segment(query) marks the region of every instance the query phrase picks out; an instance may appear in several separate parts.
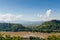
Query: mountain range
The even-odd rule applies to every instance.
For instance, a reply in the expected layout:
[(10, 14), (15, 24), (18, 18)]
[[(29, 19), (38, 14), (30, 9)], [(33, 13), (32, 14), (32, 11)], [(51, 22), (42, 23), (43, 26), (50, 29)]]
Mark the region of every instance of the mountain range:
[(53, 20), (49, 21), (43, 22), (38, 21), (34, 22), (26, 22), (19, 24), (21, 23), (0, 23), (0, 31), (11, 31), (16, 32), (25, 31), (29, 31), (33, 32), (31, 31), (36, 32), (60, 32), (60, 20)]

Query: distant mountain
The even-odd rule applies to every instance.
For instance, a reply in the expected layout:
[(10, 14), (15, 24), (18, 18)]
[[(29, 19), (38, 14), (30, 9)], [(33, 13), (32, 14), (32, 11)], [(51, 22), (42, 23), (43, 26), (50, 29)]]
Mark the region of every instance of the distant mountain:
[(49, 21), (43, 22), (38, 21), (34, 22), (29, 22), (25, 23), (27, 22), (23, 23), (26, 25), (24, 27), (22, 24), (18, 23), (0, 23), (0, 31), (9, 31), (16, 32), (25, 31), (29, 31), (33, 32), (31, 31), (36, 32), (49, 32), (47, 33), (52, 32), (60, 32), (60, 20), (53, 20)]
[(10, 23), (19, 24), (23, 24), (21, 25), (29, 27), (32, 26), (37, 26), (43, 23), (45, 21), (30, 21), (22, 20), (18, 20), (20, 21), (10, 22), (3, 22), (5, 21), (1, 22), (0, 20), (0, 23)]
[(0, 31), (12, 31), (16, 32), (21, 31), (26, 31), (27, 30), (28, 32), (29, 28), (24, 27), (22, 24), (18, 24), (10, 23), (0, 23)]
[(11, 23), (6, 22), (8, 23), (4, 22), (0, 22), (0, 31), (12, 31), (16, 32), (21, 31), (32, 31), (32, 27), (34, 27), (39, 25), (43, 22), (39, 21), (20, 21), (19, 23), (15, 23), (9, 22)]
[(43, 23), (43, 21), (25, 21), (20, 23), (23, 25), (28, 27), (31, 26), (29, 27), (33, 26), (37, 26)]
[(60, 20), (52, 20), (50, 21), (49, 21), (42, 23), (43, 24), (36, 27), (37, 31), (46, 32), (60, 32)]

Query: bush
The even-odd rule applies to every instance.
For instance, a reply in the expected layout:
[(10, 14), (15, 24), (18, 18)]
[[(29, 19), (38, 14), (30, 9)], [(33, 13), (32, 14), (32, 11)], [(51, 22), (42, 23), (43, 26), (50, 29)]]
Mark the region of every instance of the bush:
[(46, 39), (49, 40), (60, 40), (60, 36), (56, 36), (52, 35), (53, 36), (50, 36)]

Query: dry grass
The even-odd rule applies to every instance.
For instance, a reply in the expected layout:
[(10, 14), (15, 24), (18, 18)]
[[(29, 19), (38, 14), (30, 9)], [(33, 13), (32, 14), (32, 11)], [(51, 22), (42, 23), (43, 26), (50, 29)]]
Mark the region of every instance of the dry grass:
[(60, 33), (46, 33), (34, 32), (0, 32), (0, 34), (4, 35), (3, 36), (7, 35), (14, 36), (26, 37), (30, 37), (31, 36), (36, 37), (47, 38), (49, 36), (53, 35), (60, 36)]

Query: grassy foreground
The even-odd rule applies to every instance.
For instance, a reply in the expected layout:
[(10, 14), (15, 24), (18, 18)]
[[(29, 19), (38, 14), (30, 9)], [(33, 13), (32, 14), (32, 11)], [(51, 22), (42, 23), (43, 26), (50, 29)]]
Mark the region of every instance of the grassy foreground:
[[(46, 33), (34, 32), (0, 32), (0, 40), (60, 40), (60, 33)], [(35, 35), (30, 35), (33, 34)], [(27, 37), (27, 35), (28, 35), (28, 36)]]
[(55, 40), (60, 40), (60, 36), (56, 36), (52, 35), (54, 36), (49, 36), (48, 38), (44, 38), (44, 39), (43, 38), (35, 37), (30, 36), (29, 38), (22, 38), (18, 36), (19, 37), (14, 37), (16, 36), (12, 37), (8, 35), (7, 34), (4, 38), (0, 33), (0, 40)]

